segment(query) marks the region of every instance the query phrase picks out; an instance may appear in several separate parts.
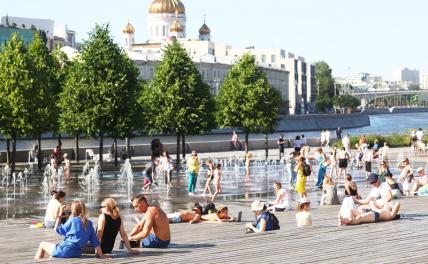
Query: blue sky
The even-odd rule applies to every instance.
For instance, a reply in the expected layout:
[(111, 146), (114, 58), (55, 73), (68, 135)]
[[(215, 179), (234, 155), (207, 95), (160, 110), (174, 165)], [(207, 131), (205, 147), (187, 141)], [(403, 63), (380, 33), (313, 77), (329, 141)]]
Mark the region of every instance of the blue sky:
[[(213, 0), (182, 0), (186, 7), (188, 36), (197, 37), (198, 30), (203, 21), (203, 14), (206, 14), (207, 25), (211, 28), (213, 41), (230, 44), (235, 47), (244, 47), (252, 45), (256, 47), (279, 47), (304, 57), (309, 61), (325, 60), (332, 67), (334, 76), (346, 76), (350, 73), (366, 72), (383, 75), (387, 79), (391, 79), (393, 70), (403, 66), (414, 67), (422, 71), (428, 72), (428, 1), (422, 0)], [(0, 15), (4, 15), (54, 19), (59, 22), (67, 24), (78, 33), (78, 39), (84, 39), (95, 23), (110, 23), (112, 32), (115, 38), (120, 42), (121, 30), (129, 19), (136, 29), (136, 41), (141, 42), (146, 41), (147, 10), (151, 0), (77, 0), (69, 1), (47, 0), (28, 1), (18, 0), (0, 0)]]

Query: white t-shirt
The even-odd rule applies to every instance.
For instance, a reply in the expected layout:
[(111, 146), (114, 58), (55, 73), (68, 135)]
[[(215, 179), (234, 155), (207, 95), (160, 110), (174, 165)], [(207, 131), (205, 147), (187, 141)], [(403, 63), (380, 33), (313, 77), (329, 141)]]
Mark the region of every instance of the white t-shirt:
[(160, 158), (160, 163), (163, 170), (167, 170), (168, 171), (172, 170), (172, 165), (171, 161), (166, 157), (162, 156)]
[(374, 200), (384, 199), (385, 198), (387, 194), (390, 189), (389, 185), (385, 182), (378, 187), (373, 187), (369, 194), (369, 197), (371, 197), (373, 201)]
[(345, 136), (346, 137), (342, 138), (342, 145), (347, 149), (349, 149), (350, 145), (350, 141), (349, 137)]
[(303, 211), (296, 213), (296, 219), (297, 227), (309, 226), (312, 225), (312, 216), (311, 212)]
[(50, 199), (52, 200), (49, 200), (45, 216), (45, 221), (56, 221), (58, 211), (61, 206), (61, 204), (58, 200), (54, 199)]
[(290, 196), (288, 190), (282, 188), (282, 189), (279, 190), (277, 196), (281, 196), (281, 197), (278, 204), (274, 206), (277, 208), (286, 208), (290, 207)]
[(424, 134), (422, 130), (418, 130), (416, 133), (416, 136), (419, 141), (421, 141), (423, 138)]

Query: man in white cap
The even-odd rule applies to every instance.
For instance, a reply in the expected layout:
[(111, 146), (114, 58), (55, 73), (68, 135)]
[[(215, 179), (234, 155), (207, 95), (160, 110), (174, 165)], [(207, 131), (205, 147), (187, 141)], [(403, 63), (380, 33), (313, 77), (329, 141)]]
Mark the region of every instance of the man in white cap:
[(413, 194), (417, 194), (418, 189), (423, 186), (427, 184), (428, 184), (428, 175), (425, 174), (425, 171), (423, 167), (419, 167), (416, 171), (418, 175), (416, 178), (414, 189), (412, 190), (413, 192)]
[(251, 208), (255, 215), (256, 219), (254, 223), (247, 223), (246, 225), (246, 229), (248, 233), (259, 233), (267, 231), (275, 230), (279, 229), (279, 222), (277, 218), (271, 213), (267, 210), (266, 209), (266, 205), (262, 202), (257, 200), (252, 203)]

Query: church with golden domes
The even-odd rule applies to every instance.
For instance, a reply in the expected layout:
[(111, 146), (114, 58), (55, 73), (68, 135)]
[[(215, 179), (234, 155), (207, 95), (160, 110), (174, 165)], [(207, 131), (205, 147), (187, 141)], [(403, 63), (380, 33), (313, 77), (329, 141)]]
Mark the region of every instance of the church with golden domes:
[(187, 27), (186, 8), (181, 0), (152, 0), (148, 8), (147, 27), (147, 41), (143, 43), (135, 43), (135, 37), (136, 31), (133, 25), (129, 22), (122, 29), (122, 46), (129, 56), (136, 64), (140, 71), (140, 78), (146, 80), (153, 78), (157, 66), (162, 59), (162, 50), (169, 42), (175, 39), (185, 48), (203, 77), (205, 82), (210, 85), (213, 95), (217, 95), (227, 73), (236, 61), (245, 53), (250, 53), (267, 76), (270, 84), (281, 92), (283, 103), (282, 114), (301, 114), (310, 111), (315, 99), (315, 69), (313, 65), (306, 63), (304, 58), (278, 48), (261, 49), (252, 47), (244, 48), (234, 48), (230, 45), (213, 42), (211, 35), (211, 30), (204, 20), (202, 25), (199, 29), (199, 34), (196, 39), (187, 35)]

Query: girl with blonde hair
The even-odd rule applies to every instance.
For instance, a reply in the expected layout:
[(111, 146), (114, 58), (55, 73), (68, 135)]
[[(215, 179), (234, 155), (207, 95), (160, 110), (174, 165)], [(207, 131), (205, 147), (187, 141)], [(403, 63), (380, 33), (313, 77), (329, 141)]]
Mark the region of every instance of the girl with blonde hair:
[(101, 258), (107, 258), (103, 253), (99, 245), (99, 242), (97, 238), (91, 221), (87, 219), (86, 212), (86, 207), (84, 203), (80, 201), (74, 201), (71, 205), (71, 215), (68, 221), (64, 224), (60, 225), (61, 221), (60, 214), (61, 216), (67, 206), (62, 206), (58, 215), (55, 226), (55, 229), (58, 234), (63, 236), (66, 238), (61, 243), (57, 244), (46, 242), (41, 242), (35, 257), (35, 259), (43, 259), (46, 252), (53, 257), (60, 258), (76, 258), (81, 256), (82, 250), (90, 240), (95, 249), (97, 255)]
[(101, 212), (98, 219), (97, 234), (98, 241), (99, 239), (101, 249), (103, 253), (111, 253), (113, 249), (117, 234), (120, 232), (121, 237), (127, 249), (131, 253), (138, 253), (138, 251), (133, 250), (130, 244), (129, 239), (125, 231), (123, 221), (120, 215), (120, 211), (115, 200), (112, 198), (107, 198), (102, 201), (100, 208)]

